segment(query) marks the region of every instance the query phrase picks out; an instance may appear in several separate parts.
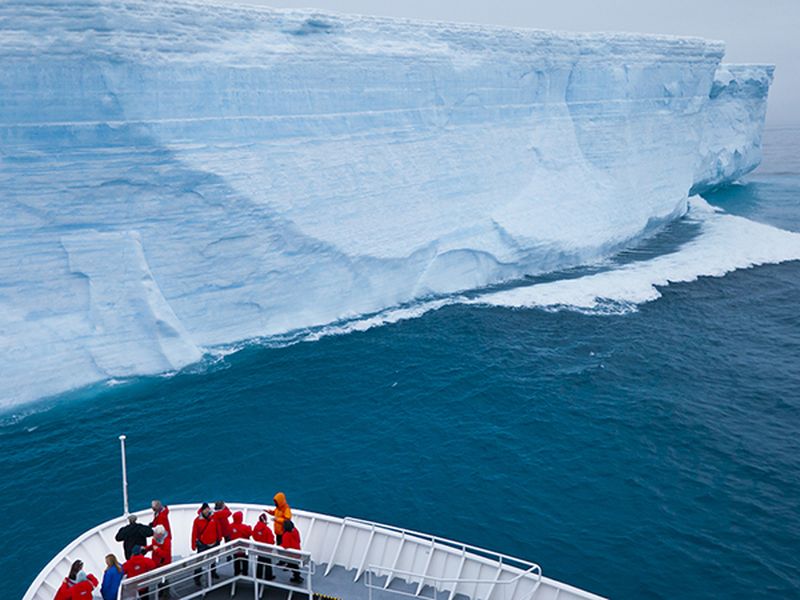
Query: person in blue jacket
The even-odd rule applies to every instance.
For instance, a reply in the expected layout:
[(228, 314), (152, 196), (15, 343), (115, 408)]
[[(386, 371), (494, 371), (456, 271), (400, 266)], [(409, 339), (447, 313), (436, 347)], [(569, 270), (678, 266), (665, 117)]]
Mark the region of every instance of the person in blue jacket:
[(105, 572), (101, 586), (101, 593), (103, 600), (116, 600), (119, 588), (124, 574), (123, 570), (114, 554), (108, 554), (105, 558), (107, 568)]

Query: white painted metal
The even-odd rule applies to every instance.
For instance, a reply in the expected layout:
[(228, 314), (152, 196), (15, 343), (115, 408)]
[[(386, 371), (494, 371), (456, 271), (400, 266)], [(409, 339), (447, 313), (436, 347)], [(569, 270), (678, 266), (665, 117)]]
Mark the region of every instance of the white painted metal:
[[(466, 551), (465, 547), (462, 551), (461, 556), (459, 562), (459, 566), (455, 579), (460, 579), (462, 575), (466, 558)], [(449, 595), (448, 600), (453, 600), (457, 590), (457, 585), (453, 585)]]
[[(500, 584), (504, 585), (514, 583), (518, 580), (527, 577), (532, 577), (535, 582), (533, 589), (526, 595), (521, 597), (520, 600), (527, 600), (533, 597), (539, 586), (542, 580), (541, 572), (536, 572), (537, 566), (533, 566), (527, 571), (519, 573), (514, 579), (499, 581), (496, 579), (477, 579), (455, 578), (440, 577), (428, 575), (425, 579), (443, 584), (452, 584), (443, 586), (443, 588), (451, 587), (453, 583), (478, 585), (485, 584)], [(396, 576), (402, 576), (405, 580), (420, 576), (416, 573), (403, 571), (395, 571)], [(412, 593), (400, 590), (391, 590), (398, 594), (411, 597), (415, 597), (419, 596), (419, 592)], [(368, 577), (367, 587), (378, 588), (371, 581), (371, 577)], [(590, 594), (584, 597), (591, 598), (600, 598)], [(368, 573), (372, 573), (373, 569), (371, 567)]]
[(363, 572), (365, 564), (366, 564), (375, 534), (375, 529), (374, 525), (371, 529), (368, 541), (364, 549), (361, 562), (357, 570), (354, 578), (354, 582), (357, 582)]
[(336, 550), (337, 551), (346, 527), (345, 521), (342, 521), (340, 529), (335, 543), (328, 561), (328, 565), (326, 569), (325, 574), (327, 576), (335, 565)]
[(487, 598), (491, 598), (495, 588), (500, 580), (502, 574), (504, 570), (504, 566), (501, 559), (497, 569), (495, 577), (487, 594)]
[(406, 536), (405, 532), (402, 532), (400, 541), (397, 552), (388, 573), (387, 574), (387, 578), (383, 589), (388, 589), (391, 583), (393, 578), (392, 573), (396, 568), (406, 540)]
[(124, 509), (123, 514), (127, 516), (129, 513), (128, 488), (126, 458), (126, 450), (125, 446), (126, 436), (120, 434), (119, 438), (121, 449), (122, 478), (123, 496), (123, 501)]
[(215, 584), (211, 579), (209, 567), (213, 564), (218, 565), (240, 553), (246, 554), (250, 566), (255, 567), (255, 562), (249, 559), (263, 557), (270, 559), (274, 563), (287, 557), (287, 552), (279, 547), (250, 540), (234, 540), (220, 545), (199, 555), (189, 556), (136, 577), (123, 579), (118, 595), (118, 600), (134, 599), (140, 597), (139, 590), (149, 588), (152, 593), (157, 584), (167, 582), (171, 585), (172, 597), (178, 597), (174, 589), (195, 579), (197, 569), (205, 571), (208, 577), (208, 584), (202, 589), (195, 589), (179, 596), (183, 600), (203, 596), (213, 589), (231, 585), (231, 597), (235, 592), (235, 584), (240, 581), (251, 581), (257, 591), (261, 586), (286, 590), (290, 593), (301, 591), (313, 600), (312, 578), (315, 572), (315, 566), (309, 553), (304, 551), (292, 551), (292, 558), (299, 562), (298, 570), (304, 578), (304, 585), (291, 585), (277, 581), (264, 581), (257, 579), (249, 568), (247, 574), (227, 578)]
[[(458, 594), (473, 600), (543, 600), (554, 597), (557, 591), (561, 600), (602, 600), (600, 597), (542, 576), (539, 567), (533, 563), (465, 544), (421, 533), (353, 518), (342, 518), (296, 510), (294, 520), (302, 536), (303, 548), (317, 565), (326, 564), (326, 575), (337, 566), (369, 577), (386, 577), (386, 581), (376, 585), (391, 592), (395, 591), (391, 586), (392, 580), (401, 579), (422, 592), (425, 583), (434, 583), (436, 590), (447, 592), (451, 600)], [(121, 544), (112, 541), (115, 533), (126, 522), (124, 517), (118, 517), (81, 535), (60, 552), (39, 574), (22, 600), (50, 600), (68, 571), (72, 557), (83, 559), (86, 571), (101, 577), (104, 569), (104, 556), (109, 553), (123, 554)], [(170, 505), (170, 516), (173, 533), (173, 553), (178, 559), (193, 555), (190, 548), (190, 531), (200, 503), (189, 505)], [(247, 522), (255, 521), (265, 506), (228, 503), (232, 511), (244, 511)], [(353, 596), (347, 600), (363, 600), (373, 591), (364, 585), (353, 584)], [(142, 521), (149, 520), (151, 511), (145, 510), (137, 513)], [(481, 576), (481, 570), (490, 572), (492, 577)], [(472, 594), (472, 586), (478, 582), (478, 591)]]
[(430, 548), (427, 557), (426, 562), (419, 581), (415, 595), (419, 595), (424, 585), (425, 581), (426, 575), (428, 571), (436, 549), (435, 539), (431, 539), (430, 544)]

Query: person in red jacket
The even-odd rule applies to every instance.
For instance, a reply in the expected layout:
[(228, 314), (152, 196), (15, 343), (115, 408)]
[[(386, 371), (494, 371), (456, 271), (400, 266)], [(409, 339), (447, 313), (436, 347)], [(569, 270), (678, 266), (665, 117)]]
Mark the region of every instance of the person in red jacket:
[(169, 519), (169, 508), (162, 504), (160, 500), (154, 500), (150, 503), (154, 514), (153, 519), (150, 524), (151, 529), (159, 525), (163, 525), (170, 536), (172, 535), (171, 525)]
[[(240, 510), (233, 514), (233, 522), (229, 528), (229, 536), (231, 541), (239, 539), (250, 539), (252, 535), (252, 527), (243, 523), (243, 514)], [(247, 575), (248, 571), (248, 561), (244, 552), (237, 552), (234, 556), (234, 576)]]
[(93, 600), (93, 590), (97, 587), (99, 582), (97, 578), (92, 574), (87, 575), (81, 571), (78, 576), (78, 582), (71, 588), (69, 598), (71, 600)]
[(152, 543), (145, 548), (145, 553), (151, 552), (152, 559), (158, 567), (170, 564), (172, 561), (171, 537), (164, 525), (155, 525)]
[[(164, 525), (158, 524), (153, 529), (154, 533), (152, 543), (145, 548), (145, 553), (151, 552), (152, 558), (157, 567), (159, 567), (170, 564), (172, 561), (171, 536)], [(165, 582), (158, 585), (159, 591), (159, 597), (169, 597), (168, 584)]]
[(230, 522), (231, 512), (230, 510), (223, 501), (217, 501), (214, 506), (213, 519), (217, 522), (217, 526), (221, 537), (226, 541), (230, 541)]
[[(192, 550), (196, 550), (198, 554), (210, 549), (220, 544), (222, 537), (218, 528), (217, 521), (213, 519), (210, 507), (208, 503), (204, 503), (198, 511), (198, 516), (194, 521), (192, 530), (191, 545)], [(199, 586), (203, 585), (200, 575), (202, 568), (198, 568), (195, 572), (195, 583)], [(220, 577), (216, 571), (216, 566), (212, 563), (211, 570), (211, 576), (216, 579)]]
[[(150, 558), (144, 556), (142, 546), (135, 546), (132, 552), (132, 556), (123, 565), (123, 572), (127, 578), (132, 578), (150, 571), (156, 568), (156, 563)], [(140, 597), (148, 597), (149, 590), (146, 586), (138, 590)]]
[(54, 600), (70, 600), (72, 588), (77, 584), (77, 579), (83, 568), (83, 562), (80, 560), (75, 560), (72, 564), (67, 577), (65, 577), (55, 595)]
[(144, 556), (142, 546), (136, 546), (130, 559), (123, 564), (123, 570), (126, 577), (131, 578), (143, 574), (156, 568), (156, 563), (150, 558)]
[[(275, 545), (275, 538), (272, 531), (268, 523), (268, 518), (266, 513), (262, 513), (252, 531), (252, 539), (258, 542), (271, 545)], [(259, 556), (256, 575), (258, 579), (275, 580), (271, 559), (265, 556)]]
[[(283, 524), (283, 533), (281, 543), (282, 547), (287, 550), (301, 550), (301, 544), (299, 532), (291, 520), (286, 519)], [(291, 580), (294, 583), (303, 583), (303, 579), (300, 574), (301, 563), (298, 561), (287, 561), (287, 566), (293, 573)], [(288, 552), (288, 557), (297, 556), (297, 554), (292, 552)]]

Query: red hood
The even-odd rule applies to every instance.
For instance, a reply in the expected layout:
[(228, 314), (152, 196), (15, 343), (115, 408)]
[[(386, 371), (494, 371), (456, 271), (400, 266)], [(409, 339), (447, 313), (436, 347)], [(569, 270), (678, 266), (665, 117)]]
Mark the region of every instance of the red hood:
[(244, 523), (243, 522), (243, 513), (240, 511), (238, 511), (233, 514), (233, 523), (238, 524)]

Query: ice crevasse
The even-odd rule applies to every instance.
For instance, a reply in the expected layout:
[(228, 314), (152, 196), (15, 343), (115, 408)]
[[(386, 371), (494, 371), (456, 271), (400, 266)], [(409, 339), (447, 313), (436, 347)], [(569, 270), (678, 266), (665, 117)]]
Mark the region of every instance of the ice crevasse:
[(0, 406), (28, 400), (107, 379), (175, 370), (199, 359), (208, 348), (333, 322), (433, 295), (446, 294), (583, 263), (610, 255), (686, 211), (688, 193), (731, 181), (757, 166), (772, 67), (721, 65), (724, 44), (703, 39), (623, 34), (573, 34), (191, 3), (126, 0), (6, 0), (0, 10)]

